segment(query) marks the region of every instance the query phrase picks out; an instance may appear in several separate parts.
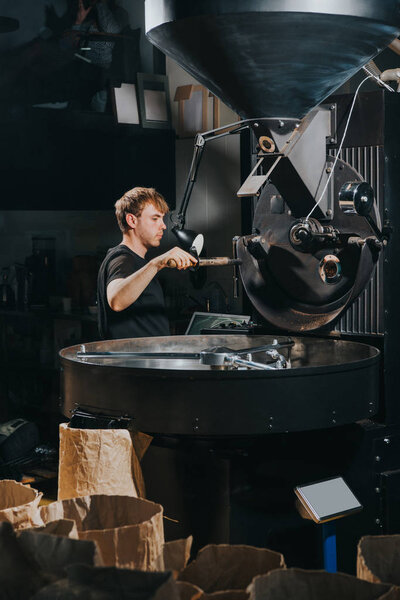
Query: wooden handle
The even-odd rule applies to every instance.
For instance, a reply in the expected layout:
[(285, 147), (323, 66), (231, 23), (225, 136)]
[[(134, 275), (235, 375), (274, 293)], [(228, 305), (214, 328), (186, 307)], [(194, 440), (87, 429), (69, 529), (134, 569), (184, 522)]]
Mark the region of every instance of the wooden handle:
[(235, 259), (227, 257), (210, 257), (212, 258), (199, 259), (199, 267), (206, 266), (229, 266), (240, 265), (241, 263), (240, 259)]
[(399, 39), (395, 39), (390, 45), (389, 43), (389, 48), (394, 52), (399, 55), (400, 55), (400, 41)]
[[(241, 265), (241, 261), (238, 259), (234, 259), (227, 257), (213, 257), (211, 258), (199, 259), (198, 264), (199, 267), (212, 266), (228, 266)], [(167, 262), (167, 268), (176, 268), (178, 263), (173, 259), (169, 259)]]

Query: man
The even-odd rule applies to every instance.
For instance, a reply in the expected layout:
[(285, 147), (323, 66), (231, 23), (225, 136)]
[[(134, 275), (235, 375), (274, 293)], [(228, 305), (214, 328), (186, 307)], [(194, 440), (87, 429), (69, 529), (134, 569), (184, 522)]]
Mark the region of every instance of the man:
[(166, 227), (163, 218), (169, 209), (164, 199), (155, 189), (136, 187), (124, 194), (115, 204), (116, 217), (123, 236), (120, 244), (109, 250), (100, 268), (98, 278), (98, 312), (100, 336), (104, 339), (112, 339), (169, 335), (169, 326), (165, 311), (164, 299), (162, 289), (156, 277), (157, 273), (166, 266), (170, 259), (174, 260), (178, 269), (186, 269), (197, 262), (194, 257), (177, 247), (149, 261), (145, 257), (148, 250), (159, 246)]

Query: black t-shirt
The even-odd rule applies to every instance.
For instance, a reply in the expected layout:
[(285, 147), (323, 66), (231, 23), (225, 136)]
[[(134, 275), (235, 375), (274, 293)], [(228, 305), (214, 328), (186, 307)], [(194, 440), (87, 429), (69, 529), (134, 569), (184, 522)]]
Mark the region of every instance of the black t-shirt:
[(123, 243), (109, 250), (99, 270), (97, 295), (98, 303), (98, 322), (100, 335), (104, 339), (116, 339), (136, 337), (163, 336), (170, 334), (168, 320), (166, 315), (163, 292), (156, 275), (149, 284), (135, 302), (122, 311), (118, 312), (112, 310), (108, 304), (106, 292), (108, 283), (116, 279), (125, 278), (146, 265), (148, 261), (132, 251)]

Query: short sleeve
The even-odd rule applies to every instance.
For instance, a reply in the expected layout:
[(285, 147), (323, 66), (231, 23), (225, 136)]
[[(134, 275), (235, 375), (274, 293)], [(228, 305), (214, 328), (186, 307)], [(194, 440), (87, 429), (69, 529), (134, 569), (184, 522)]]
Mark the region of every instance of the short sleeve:
[(127, 277), (136, 271), (140, 268), (136, 263), (135, 258), (126, 254), (118, 256), (111, 260), (110, 261), (107, 268), (106, 279), (106, 286), (113, 280), (122, 278), (123, 279)]

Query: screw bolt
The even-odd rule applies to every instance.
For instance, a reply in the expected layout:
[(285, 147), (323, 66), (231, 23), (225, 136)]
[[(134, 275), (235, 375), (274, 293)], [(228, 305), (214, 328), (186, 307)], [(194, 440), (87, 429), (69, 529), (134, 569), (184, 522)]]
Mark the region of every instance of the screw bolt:
[(375, 521), (376, 524), (379, 525), (381, 524), (381, 520), (378, 518), (376, 518)]
[(381, 457), (379, 456), (375, 456), (375, 460), (376, 462), (380, 462), (381, 461)]

